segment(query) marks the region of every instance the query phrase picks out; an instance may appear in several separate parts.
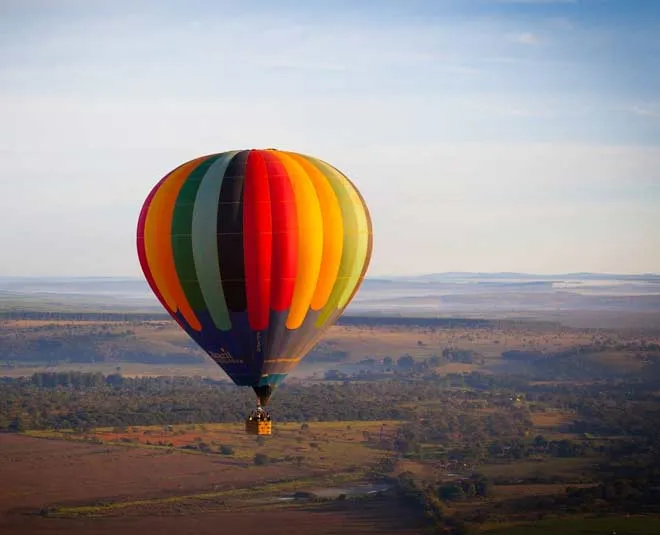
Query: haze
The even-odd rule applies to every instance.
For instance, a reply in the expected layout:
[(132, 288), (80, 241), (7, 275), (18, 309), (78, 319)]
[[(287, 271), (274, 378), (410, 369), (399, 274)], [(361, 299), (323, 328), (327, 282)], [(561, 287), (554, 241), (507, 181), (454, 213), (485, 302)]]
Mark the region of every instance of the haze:
[(169, 2), (2, 0), (0, 10), (0, 275), (139, 276), (134, 240), (137, 214), (152, 185), (173, 167), (202, 154), (238, 148), (275, 147), (309, 153), (331, 162), (353, 179), (369, 203), (374, 223), (375, 249), (370, 276), (448, 271), (509, 271), (543, 273), (582, 271), (625, 273), (660, 272), (660, 99), (660, 6), (657, 2), (496, 0), (319, 2)]

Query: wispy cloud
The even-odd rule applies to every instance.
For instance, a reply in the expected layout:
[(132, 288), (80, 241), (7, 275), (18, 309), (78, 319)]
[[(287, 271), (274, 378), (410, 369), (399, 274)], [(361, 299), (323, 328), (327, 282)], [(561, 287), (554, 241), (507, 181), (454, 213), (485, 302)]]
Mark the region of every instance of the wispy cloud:
[(627, 108), (626, 107), (626, 111), (636, 116), (641, 117), (653, 119), (660, 119), (660, 104), (643, 104), (641, 105), (634, 105)]
[(518, 33), (508, 34), (509, 39), (517, 43), (525, 45), (537, 45), (542, 43), (541, 38), (537, 34), (530, 32), (522, 32)]

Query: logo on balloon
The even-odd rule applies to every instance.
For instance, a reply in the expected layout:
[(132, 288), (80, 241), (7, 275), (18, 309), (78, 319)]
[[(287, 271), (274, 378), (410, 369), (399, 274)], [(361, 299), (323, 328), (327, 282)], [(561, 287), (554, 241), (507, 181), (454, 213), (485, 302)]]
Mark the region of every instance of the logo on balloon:
[(226, 348), (221, 347), (218, 352), (211, 352), (211, 356), (216, 362), (221, 363), (240, 363), (241, 361), (233, 357), (230, 352), (225, 349)]

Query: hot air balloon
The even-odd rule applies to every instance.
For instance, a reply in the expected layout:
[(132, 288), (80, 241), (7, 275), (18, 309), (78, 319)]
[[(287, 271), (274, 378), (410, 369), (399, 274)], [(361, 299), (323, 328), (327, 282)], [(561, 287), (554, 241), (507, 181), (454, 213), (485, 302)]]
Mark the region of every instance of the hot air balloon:
[(363, 198), (351, 181), (333, 166), (317, 158), (293, 152), (249, 149), (205, 155), (180, 165), (157, 183), (145, 200), (138, 220), (137, 245), (139, 260), (146, 280), (161, 304), (189, 336), (215, 361), (236, 385), (252, 387), (257, 397), (257, 408), (246, 421), (246, 431), (255, 434), (270, 434), (270, 416), (264, 408), (275, 389), (335, 322), (358, 291), (369, 265), (373, 245), (371, 219)]

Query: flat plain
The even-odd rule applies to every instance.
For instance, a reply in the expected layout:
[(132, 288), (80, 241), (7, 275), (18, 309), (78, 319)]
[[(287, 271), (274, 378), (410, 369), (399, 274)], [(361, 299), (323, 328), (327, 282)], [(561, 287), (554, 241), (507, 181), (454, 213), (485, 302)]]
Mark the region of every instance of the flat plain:
[[(641, 384), (660, 357), (660, 316), (655, 301), (634, 300), (634, 310), (623, 310), (624, 300), (592, 296), (600, 308), (530, 309), (486, 310), (496, 296), (444, 299), (457, 308), (469, 300), (482, 306), (460, 317), (378, 315), (350, 316), (334, 327), (286, 381), (303, 393), (318, 387), (340, 406), (344, 389), (358, 395), (363, 421), (325, 417), (317, 397), (309, 420), (303, 406), (283, 404), (299, 421), (275, 421), (275, 435), (262, 441), (246, 435), (240, 422), (187, 421), (195, 407), (172, 424), (71, 428), (49, 425), (0, 434), (0, 534), (235, 533), (408, 534), (429, 532), (428, 511), (411, 509), (392, 482), (409, 476), (425, 491), (467, 480), (476, 472), (493, 482), (489, 495), (446, 499), (442, 506), (445, 517), (471, 519), (468, 533), (528, 535), (606, 533), (652, 534), (660, 532), (658, 514), (589, 514), (580, 510), (516, 511), (517, 504), (538, 498), (543, 505), (567, 495), (567, 489), (598, 489), (603, 453), (635, 442), (639, 427), (623, 432), (588, 428), (588, 415), (609, 407), (612, 412), (595, 415), (612, 428), (625, 427), (616, 406), (637, 395), (622, 411), (631, 414), (656, 407), (660, 392), (619, 391), (619, 383)], [(11, 314), (0, 314), (0, 376), (32, 382), (33, 374), (83, 372), (134, 378), (196, 377), (227, 381), (225, 376), (173, 322), (147, 307), (140, 315), (110, 310), (75, 311), (41, 302), (25, 312), (13, 306)], [(7, 427), (18, 410), (38, 412), (38, 400), (46, 396), (55, 411), (76, 411), (56, 401), (74, 392), (81, 408), (91, 413), (101, 405), (111, 388), (49, 387), (30, 382), (28, 400), (8, 399), (8, 413), (0, 415)], [(380, 393), (407, 418), (384, 420), (371, 414)], [(611, 398), (583, 407), (585, 392), (601, 395), (600, 385), (607, 385)], [(126, 386), (124, 402), (159, 395), (164, 391), (133, 392)], [(192, 387), (181, 403), (196, 404)], [(558, 454), (556, 449), (567, 444), (579, 451)], [(548, 299), (529, 292), (525, 300)], [(463, 533), (459, 524), (446, 533)], [(204, 396), (216, 386), (205, 385)], [(523, 301), (509, 294), (511, 303)], [(115, 416), (121, 420), (123, 404)]]

